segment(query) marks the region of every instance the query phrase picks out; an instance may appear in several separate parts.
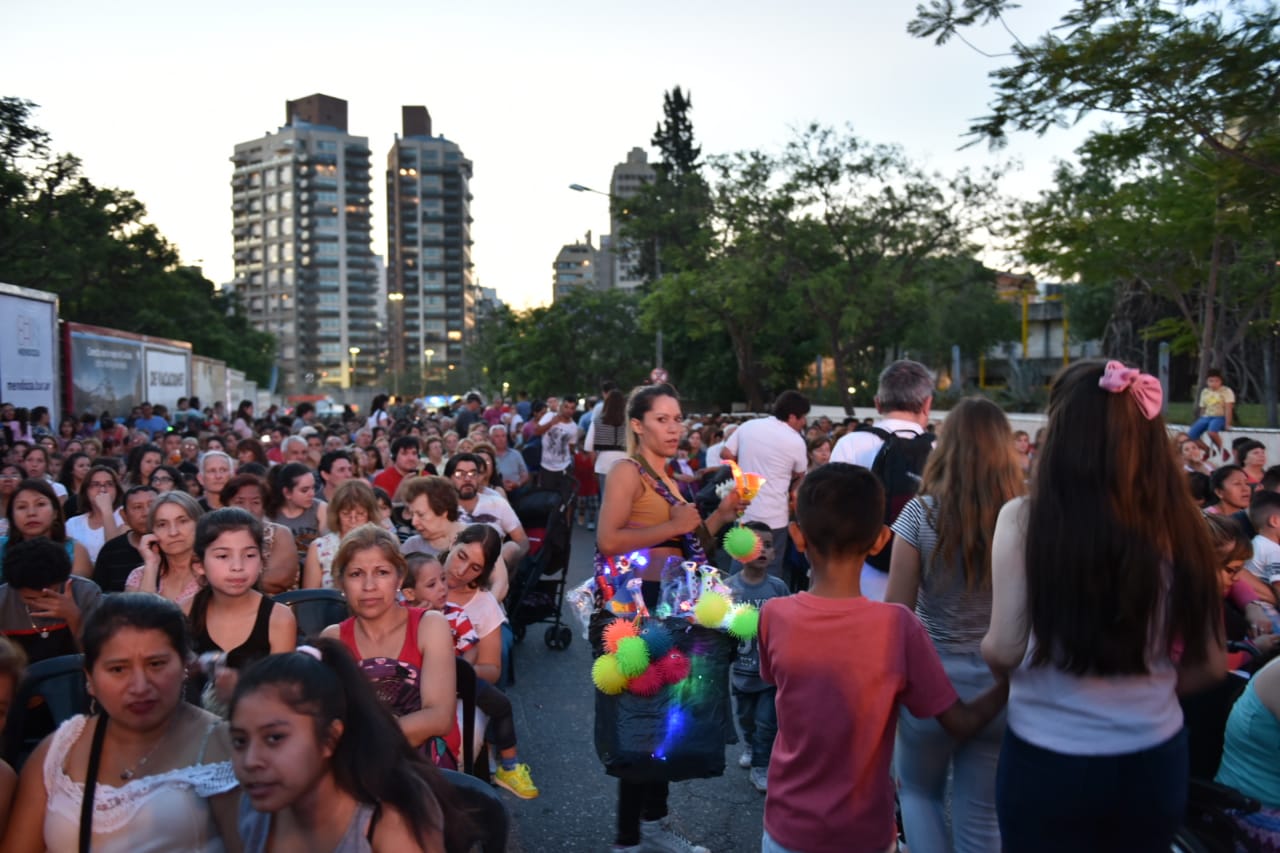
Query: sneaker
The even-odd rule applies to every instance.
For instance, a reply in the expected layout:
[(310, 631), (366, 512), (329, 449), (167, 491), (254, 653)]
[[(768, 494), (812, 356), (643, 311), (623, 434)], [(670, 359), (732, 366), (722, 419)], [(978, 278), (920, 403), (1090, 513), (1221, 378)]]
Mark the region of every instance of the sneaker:
[(539, 791), (531, 779), (528, 764), (520, 763), (510, 770), (505, 769), (500, 764), (494, 775), (495, 783), (521, 799), (532, 799), (538, 797)]
[(752, 785), (759, 793), (767, 793), (767, 767), (752, 767), (750, 770), (749, 778)]
[(702, 846), (695, 845), (677, 833), (663, 827), (661, 821), (641, 821), (641, 846), (645, 851), (655, 853), (711, 853), (708, 849)]
[(739, 757), (738, 762), (738, 766), (744, 769), (748, 769), (751, 767), (752, 759), (752, 750), (749, 745), (744, 748)]

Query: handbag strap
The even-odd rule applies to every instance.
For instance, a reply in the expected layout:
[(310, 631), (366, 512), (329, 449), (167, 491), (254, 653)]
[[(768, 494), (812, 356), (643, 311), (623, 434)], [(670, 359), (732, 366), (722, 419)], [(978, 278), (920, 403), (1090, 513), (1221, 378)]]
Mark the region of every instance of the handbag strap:
[[(638, 467), (641, 479), (671, 506), (688, 503), (674, 494), (670, 488), (653, 469), (645, 458), (638, 454), (628, 459)], [(698, 533), (705, 530), (704, 526), (700, 525), (697, 531), (684, 534), (685, 546), (684, 550), (686, 557), (699, 563), (707, 562), (706, 550)]]
[(95, 795), (105, 734), (109, 717), (104, 713), (99, 717), (91, 743), (88, 766), (82, 799), (78, 845), (79, 853), (91, 853), (91, 842)]

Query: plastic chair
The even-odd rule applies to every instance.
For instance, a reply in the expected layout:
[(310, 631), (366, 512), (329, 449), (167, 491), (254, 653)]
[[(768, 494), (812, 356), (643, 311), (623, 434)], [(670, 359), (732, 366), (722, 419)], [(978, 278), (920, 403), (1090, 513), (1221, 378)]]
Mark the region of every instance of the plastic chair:
[(341, 622), (350, 615), (346, 600), (342, 593), (334, 589), (311, 588), (286, 591), (273, 596), (273, 600), (286, 605), (293, 611), (298, 627), (299, 642), (309, 642), (318, 638), (323, 630), (330, 625)]
[(4, 757), (16, 771), (44, 737), (51, 733), (64, 721), (77, 714), (87, 713), (91, 705), (86, 685), (83, 654), (73, 654), (46, 659), (29, 665), (17, 689), (4, 731)]
[(449, 770), (442, 770), (443, 777), (453, 786), (458, 805), (464, 810), (477, 830), (477, 840), (483, 853), (505, 853), (509, 824), (509, 817), (506, 807), (498, 793), (488, 784), (472, 776)]

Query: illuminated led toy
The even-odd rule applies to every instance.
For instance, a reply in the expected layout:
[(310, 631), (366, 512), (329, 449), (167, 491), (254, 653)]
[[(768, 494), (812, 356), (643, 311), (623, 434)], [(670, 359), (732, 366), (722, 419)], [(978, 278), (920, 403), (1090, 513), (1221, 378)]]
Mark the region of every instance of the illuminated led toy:
[(620, 638), (617, 644), (616, 657), (619, 671), (628, 678), (634, 678), (642, 675), (649, 664), (650, 658), (648, 648), (643, 639), (633, 635)]
[(759, 474), (750, 472), (743, 472), (735, 462), (729, 460), (728, 464), (733, 475), (734, 486), (743, 502), (749, 502), (755, 498), (766, 481), (766, 478)]
[(592, 668), (592, 679), (598, 689), (607, 695), (619, 695), (627, 688), (628, 679), (620, 670), (617, 657), (613, 655), (603, 655), (594, 662)]
[(726, 619), (728, 632), (738, 640), (743, 641), (754, 639), (758, 631), (759, 619), (759, 611), (753, 605), (745, 604), (734, 607)]
[(730, 605), (729, 600), (719, 593), (709, 590), (701, 595), (694, 607), (694, 617), (696, 622), (704, 627), (713, 628), (718, 628), (729, 611)]
[(617, 652), (619, 641), (627, 637), (635, 637), (639, 635), (633, 622), (623, 619), (616, 619), (604, 628), (602, 637), (605, 650), (611, 654)]
[(741, 563), (748, 563), (757, 559), (763, 551), (763, 544), (758, 534), (752, 529), (741, 526), (735, 526), (729, 530), (724, 539), (724, 549), (731, 557)]

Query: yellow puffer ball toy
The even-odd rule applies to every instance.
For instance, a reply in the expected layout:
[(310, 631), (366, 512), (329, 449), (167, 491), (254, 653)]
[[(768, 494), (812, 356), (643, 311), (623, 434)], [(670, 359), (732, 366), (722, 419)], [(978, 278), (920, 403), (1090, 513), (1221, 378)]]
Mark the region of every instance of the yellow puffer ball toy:
[(694, 609), (694, 614), (696, 622), (704, 627), (713, 628), (719, 627), (724, 618), (727, 614), (730, 606), (728, 600), (721, 594), (708, 590), (701, 595)]
[(619, 670), (618, 661), (615, 655), (608, 654), (597, 658), (592, 667), (592, 678), (595, 685), (601, 692), (607, 695), (619, 695), (627, 688), (628, 678)]

